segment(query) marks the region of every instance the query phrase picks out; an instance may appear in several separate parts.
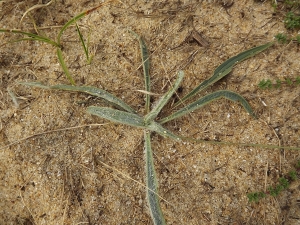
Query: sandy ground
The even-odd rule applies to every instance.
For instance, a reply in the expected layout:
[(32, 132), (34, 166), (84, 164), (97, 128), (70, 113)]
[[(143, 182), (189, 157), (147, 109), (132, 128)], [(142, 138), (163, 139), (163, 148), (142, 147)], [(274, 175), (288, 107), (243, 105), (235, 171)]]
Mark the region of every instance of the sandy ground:
[[(57, 59), (55, 47), (37, 42), (20, 42), (1, 45), (0, 50), (0, 126), (0, 224), (152, 224), (145, 198), (145, 184), (142, 130), (109, 122), (86, 113), (86, 107), (92, 105), (106, 105), (103, 101), (85, 94), (46, 90), (20, 85), (20, 81), (40, 81), (46, 84), (68, 84)], [(140, 115), (144, 115), (144, 94), (137, 90), (144, 90), (138, 41), (127, 31), (130, 29), (143, 36), (151, 53), (151, 81), (153, 93), (162, 94), (166, 92), (180, 67), (189, 62), (184, 68), (185, 76), (178, 95), (182, 96), (190, 91), (200, 82), (212, 75), (215, 68), (225, 60), (247, 49), (272, 41), (277, 33), (286, 32), (280, 13), (275, 14), (269, 1), (265, 2), (248, 0), (234, 1), (233, 6), (224, 7), (219, 2), (190, 0), (184, 1), (167, 0), (151, 1), (126, 0), (122, 4), (116, 2), (103, 7), (83, 18), (78, 23), (85, 38), (89, 37), (90, 51), (94, 56), (92, 63), (88, 65), (74, 26), (68, 29), (63, 36), (64, 56), (77, 84), (100, 87), (118, 96), (138, 111)], [(249, 224), (280, 224), (293, 225), (300, 224), (300, 183), (296, 182), (287, 190), (277, 197), (269, 197), (256, 204), (248, 202), (246, 193), (265, 190), (268, 186), (277, 184), (279, 177), (289, 172), (300, 157), (297, 151), (251, 147), (225, 146), (174, 141), (154, 134), (152, 142), (161, 196), (166, 200), (161, 202), (167, 224)], [(178, 134), (200, 139), (288, 146), (300, 146), (300, 99), (300, 87), (285, 87), (275, 90), (260, 90), (257, 85), (261, 79), (275, 79), (294, 78), (300, 75), (300, 46), (294, 43), (287, 45), (276, 44), (264, 52), (237, 65), (229, 75), (200, 95), (223, 89), (235, 91), (246, 97), (260, 119), (252, 119), (240, 105), (221, 99), (176, 121), (165, 124), (167, 128)], [(39, 33), (55, 38), (61, 26), (75, 15), (99, 5), (99, 0), (57, 0), (47, 7), (31, 11), (21, 22), (22, 16), (28, 8), (38, 4), (38, 0), (14, 1), (0, 1), (0, 27), (35, 32), (34, 25), (38, 28)], [(195, 41), (187, 42), (186, 38), (194, 28), (210, 45), (201, 45)], [(0, 38), (2, 44), (22, 36), (1, 33)], [(160, 116), (169, 115), (173, 109), (166, 107)], [(297, 35), (296, 31), (290, 31), (289, 35)], [(16, 102), (12, 101), (12, 95), (16, 96)], [(159, 97), (153, 96), (153, 102)], [(14, 143), (8, 147), (2, 147)]]

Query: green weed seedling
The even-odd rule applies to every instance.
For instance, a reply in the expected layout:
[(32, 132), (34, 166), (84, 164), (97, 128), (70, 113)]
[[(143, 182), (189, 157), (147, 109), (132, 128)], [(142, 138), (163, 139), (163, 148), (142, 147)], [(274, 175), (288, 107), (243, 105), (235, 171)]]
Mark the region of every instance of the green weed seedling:
[[(62, 27), (57, 36), (56, 40), (52, 40), (49, 38), (38, 34), (30, 33), (24, 31), (11, 29), (0, 29), (0, 32), (19, 34), (20, 34), (26, 37), (18, 39), (9, 42), (31, 41), (38, 41), (43, 42), (49, 44), (53, 46), (57, 49), (57, 56), (60, 64), (67, 78), (71, 84), (71, 85), (75, 85), (75, 82), (69, 71), (63, 58), (61, 39), (62, 36), (65, 30), (80, 19), (101, 7), (110, 2), (111, 0), (104, 3), (103, 3), (98, 6), (79, 14), (70, 20)], [(89, 56), (87, 44), (85, 43), (82, 35), (77, 25), (76, 23), (76, 25), (78, 34), (81, 42), (83, 46), (88, 63), (90, 63), (92, 59), (93, 58)]]
[(87, 62), (89, 64), (91, 64), (91, 62), (93, 58), (93, 57), (89, 55), (89, 48), (88, 50), (89, 42), (89, 37), (87, 43), (87, 45), (85, 42), (82, 34), (76, 22), (76, 29), (77, 31), (82, 45), (86, 56)]
[(296, 44), (300, 44), (300, 35), (298, 35), (295, 37), (290, 37), (286, 34), (280, 33), (276, 35), (275, 34), (275, 39), (276, 39), (278, 43), (282, 44), (286, 44), (292, 41), (298, 43)]
[[(145, 153), (147, 198), (151, 216), (154, 224), (159, 225), (165, 224), (165, 220), (160, 205), (160, 197), (158, 194), (158, 184), (153, 159), (150, 134), (155, 132), (161, 135), (178, 141), (183, 140), (196, 141), (205, 142), (202, 140), (197, 140), (186, 137), (182, 137), (173, 133), (164, 127), (163, 124), (185, 115), (204, 106), (213, 101), (221, 98), (225, 98), (235, 102), (239, 102), (252, 117), (256, 117), (248, 102), (241, 96), (234, 92), (226, 90), (217, 91), (200, 98), (176, 111), (172, 114), (164, 118), (157, 120), (158, 115), (170, 99), (179, 86), (184, 76), (183, 70), (178, 72), (176, 81), (167, 93), (166, 93), (150, 108), (150, 77), (149, 70), (150, 66), (148, 50), (144, 41), (140, 36), (132, 32), (138, 40), (140, 45), (143, 69), (144, 73), (145, 89), (146, 96), (145, 107), (146, 115), (142, 116), (137, 114), (132, 108), (123, 101), (115, 96), (99, 88), (83, 86), (81, 87), (69, 85), (64, 85), (46, 86), (40, 83), (32, 82), (23, 84), (40, 88), (73, 91), (84, 92), (104, 99), (117, 106), (121, 109), (114, 109), (107, 107), (101, 107), (91, 106), (86, 109), (88, 113), (101, 117), (116, 123), (124, 124), (142, 129), (144, 130), (144, 149)], [(273, 45), (273, 41), (266, 44), (250, 49), (235, 56), (222, 63), (214, 72), (211, 78), (204, 81), (179, 101), (175, 106), (180, 106), (182, 102), (186, 101), (213, 84), (231, 72), (234, 66), (238, 63), (263, 51)], [(256, 146), (278, 148), (278, 146), (271, 146), (255, 145)], [(220, 144), (234, 144), (223, 142), (212, 142)], [(252, 144), (240, 144), (246, 146), (255, 146)]]
[(288, 39), (286, 34), (284, 34), (280, 33), (276, 35), (275, 38), (279, 43), (284, 44), (288, 43)]
[(282, 87), (283, 85), (286, 86), (293, 87), (291, 86), (296, 86), (300, 85), (300, 76), (297, 77), (293, 79), (289, 78), (287, 78), (284, 80), (280, 80), (278, 79), (274, 82), (273, 82), (269, 79), (264, 79), (259, 82), (258, 87), (263, 90), (268, 89), (274, 89), (272, 88), (278, 89)]
[(291, 30), (300, 28), (300, 17), (299, 12), (300, 1), (298, 0), (288, 0), (280, 1), (272, 0), (271, 3), (273, 8), (275, 12), (279, 12), (280, 10), (280, 15), (285, 15), (284, 19), (283, 20), (286, 28)]
[[(269, 79), (263, 79), (258, 83), (258, 87), (263, 90), (268, 89), (273, 89), (273, 88), (277, 89), (282, 87), (283, 86), (287, 86), (291, 87), (294, 86), (298, 86), (300, 83), (300, 78), (299, 76), (295, 78), (287, 78), (284, 80), (276, 79), (278, 80), (272, 81)], [(300, 43), (300, 35), (298, 35), (295, 37), (290, 37), (286, 34), (280, 33), (276, 35), (275, 36), (276, 41), (281, 44), (286, 44), (292, 42), (290, 41), (297, 42), (299, 45)]]
[(254, 192), (247, 194), (247, 195), (249, 202), (253, 202), (257, 203), (258, 202), (269, 195), (275, 197), (279, 195), (282, 191), (288, 189), (288, 188), (293, 181), (297, 180), (297, 178), (300, 174), (300, 161), (298, 161), (295, 167), (296, 169), (297, 170), (290, 171), (287, 175), (287, 176), (279, 178), (279, 184), (275, 186), (271, 187), (270, 186), (266, 192)]
[(288, 12), (285, 17), (284, 22), (287, 29), (299, 29), (300, 27), (300, 16), (295, 14), (292, 12)]

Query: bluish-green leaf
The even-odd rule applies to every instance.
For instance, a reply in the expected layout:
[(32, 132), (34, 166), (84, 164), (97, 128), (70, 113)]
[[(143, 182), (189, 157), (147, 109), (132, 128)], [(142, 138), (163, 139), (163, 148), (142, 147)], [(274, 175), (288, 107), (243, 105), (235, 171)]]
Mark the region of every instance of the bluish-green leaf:
[(146, 180), (147, 194), (147, 198), (151, 216), (153, 221), (154, 225), (166, 225), (165, 220), (161, 209), (158, 194), (157, 196), (158, 190), (158, 183), (153, 160), (153, 156), (151, 146), (151, 142), (150, 133), (144, 131), (145, 144), (145, 150), (144, 148), (145, 153), (146, 167)]
[(35, 82), (21, 82), (21, 84), (29, 86), (32, 86), (47, 89), (52, 89), (69, 91), (73, 91), (82, 92), (95, 96), (102, 98), (108, 101), (109, 102), (114, 104), (129, 112), (134, 113), (136, 112), (128, 105), (123, 101), (115, 96), (104, 90), (99, 88), (87, 86), (80, 86), (64, 85), (60, 85), (48, 86), (41, 84), (43, 83)]
[(176, 81), (172, 88), (165, 94), (161, 97), (151, 111), (145, 117), (145, 122), (146, 124), (155, 119), (162, 109), (172, 96), (179, 86), (184, 76), (184, 72), (179, 70), (177, 79)]
[(199, 92), (205, 89), (209, 86), (213, 84), (225, 76), (230, 73), (233, 68), (234, 65), (247, 59), (263, 51), (268, 48), (274, 44), (275, 43), (272, 42), (265, 44), (245, 51), (227, 60), (218, 67), (217, 68), (214, 72), (213, 76), (208, 79), (204, 81), (189, 93), (185, 96), (177, 103), (174, 105), (176, 106), (180, 104), (195, 95)]
[[(146, 92), (151, 92), (150, 83), (150, 73), (149, 75), (150, 66), (149, 55), (147, 47), (145, 42), (142, 37), (141, 37), (133, 31), (129, 30), (138, 40), (140, 45), (141, 54), (142, 58), (142, 62), (144, 75), (145, 89)], [(150, 95), (148, 94), (146, 94), (146, 101), (145, 106), (147, 114), (150, 110)]]
[(46, 89), (50, 89), (50, 86), (47, 86), (39, 82), (18, 82), (23, 85), (36, 87)]
[(135, 113), (135, 109), (134, 111), (132, 108), (119, 98), (102, 89), (94, 87), (86, 86), (81, 86), (63, 85), (57, 85), (49, 87), (52, 89), (64, 90), (71, 91), (77, 91), (87, 93), (91, 95), (99, 97), (104, 99), (114, 104), (115, 104), (129, 112)]
[(106, 107), (102, 107), (90, 106), (87, 110), (90, 114), (98, 116), (116, 123), (124, 124), (150, 131), (156, 132), (164, 137), (168, 137), (176, 140), (180, 140), (180, 137), (174, 134), (170, 131), (162, 127), (160, 124), (153, 121), (152, 120), (150, 124), (145, 125), (144, 120), (143, 118), (136, 114), (122, 111)]
[(200, 108), (214, 100), (216, 100), (220, 98), (225, 98), (232, 101), (236, 101), (240, 103), (245, 109), (249, 114), (255, 118), (255, 116), (250, 105), (249, 104), (242, 96), (234, 92), (226, 90), (220, 90), (222, 91), (217, 91), (213, 93), (209, 94), (190, 104), (179, 110), (171, 115), (160, 120), (159, 119), (159, 123), (163, 124), (164, 123), (182, 116), (195, 110)]
[(90, 106), (86, 111), (93, 115), (99, 116), (99, 117), (107, 119), (113, 122), (124, 124), (145, 129), (144, 122), (143, 118), (136, 114), (122, 111), (106, 107), (102, 107)]

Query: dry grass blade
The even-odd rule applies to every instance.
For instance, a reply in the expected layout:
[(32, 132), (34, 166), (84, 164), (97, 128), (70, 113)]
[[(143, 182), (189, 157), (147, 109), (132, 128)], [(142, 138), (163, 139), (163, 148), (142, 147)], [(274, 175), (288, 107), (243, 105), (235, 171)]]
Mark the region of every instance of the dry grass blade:
[(209, 103), (220, 98), (225, 98), (229, 100), (234, 101), (240, 102), (245, 109), (249, 114), (255, 118), (255, 116), (250, 105), (249, 104), (242, 96), (234, 92), (229, 91), (225, 90), (220, 90), (222, 91), (217, 91), (213, 93), (209, 94), (198, 100), (181, 109), (169, 116), (164, 118), (159, 121), (162, 124), (177, 118), (183, 116), (188, 113), (200, 108)]
[(47, 4), (38, 4), (33, 6), (26, 11), (23, 15), (20, 21), (21, 23), (23, 19), (26, 15), (27, 14), (31, 11), (35, 9), (38, 9), (49, 6), (54, 0), (49, 1)]
[(245, 51), (227, 60), (218, 67), (217, 68), (214, 72), (213, 76), (208, 79), (204, 81), (189, 93), (185, 96), (177, 103), (176, 102), (175, 107), (182, 103), (183, 102), (197, 94), (199, 92), (205, 89), (209, 86), (213, 84), (225, 76), (230, 73), (233, 68), (234, 65), (251, 57), (263, 51), (268, 48), (274, 44), (275, 43), (271, 42), (266, 44), (265, 44)]
[(166, 224), (165, 221), (160, 205), (159, 200), (159, 198), (156, 193), (158, 193), (158, 183), (153, 160), (153, 156), (151, 146), (151, 140), (150, 135), (148, 132), (144, 131), (144, 137), (145, 141), (144, 146), (146, 165), (146, 175), (147, 197), (148, 203), (150, 210), (151, 216), (154, 224), (157, 225), (162, 225)]

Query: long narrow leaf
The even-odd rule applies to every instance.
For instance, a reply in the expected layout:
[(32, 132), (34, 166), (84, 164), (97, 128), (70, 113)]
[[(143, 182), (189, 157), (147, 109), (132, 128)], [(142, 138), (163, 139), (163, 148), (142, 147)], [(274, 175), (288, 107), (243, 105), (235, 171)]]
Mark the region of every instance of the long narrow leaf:
[(150, 112), (145, 116), (145, 122), (146, 124), (155, 119), (162, 109), (172, 96), (179, 86), (184, 76), (184, 72), (179, 70), (177, 79), (176, 81), (172, 88), (170, 88), (170, 89), (167, 93), (163, 95)]
[(74, 17), (65, 24), (60, 31), (57, 38), (57, 41), (60, 45), (61, 41), (61, 37), (63, 33), (67, 28), (78, 20), (85, 16), (87, 13), (88, 12), (84, 12), (82, 13), (81, 13), (78, 15)]
[(69, 91), (73, 91), (82, 92), (95, 96), (105, 99), (105, 100), (118, 106), (129, 112), (134, 113), (135, 113), (135, 111), (123, 101), (115, 96), (104, 90), (99, 88), (87, 86), (80, 86), (64, 85), (60, 85), (48, 86), (41, 84), (43, 83), (35, 82), (19, 82), (24, 85), (37, 87), (47, 89), (52, 89)]
[(50, 86), (47, 86), (39, 82), (18, 82), (23, 85), (36, 87), (46, 89), (51, 89)]
[(75, 82), (73, 78), (69, 72), (68, 67), (67, 67), (63, 58), (61, 49), (59, 48), (57, 48), (57, 55), (61, 66), (67, 78), (73, 86), (74, 84), (75, 86)]
[(225, 76), (230, 73), (233, 68), (234, 65), (251, 57), (263, 51), (268, 48), (274, 44), (273, 42), (269, 42), (269, 43), (250, 49), (243, 52), (227, 60), (218, 67), (217, 68), (214, 72), (213, 76), (208, 79), (204, 81), (189, 93), (185, 96), (177, 103), (176, 102), (175, 107), (190, 98), (195, 95), (199, 92), (205, 89), (209, 86), (213, 84)]
[(24, 38), (16, 40), (16, 42), (19, 41), (27, 40), (34, 41), (39, 41), (50, 44), (56, 47), (60, 47), (60, 45), (54, 41), (46, 37), (35, 34), (22, 31), (18, 30), (1, 29), (0, 28), (0, 32), (10, 33), (21, 34), (26, 36), (29, 38)]
[[(139, 35), (132, 31), (129, 31), (138, 39), (140, 46), (142, 59), (143, 71), (144, 73), (145, 89), (146, 92), (151, 92), (150, 89), (150, 76), (149, 72), (150, 68), (149, 55), (148, 50), (146, 44), (143, 39), (143, 38), (139, 36)], [(147, 114), (150, 110), (150, 95), (148, 94), (146, 94), (146, 101), (145, 106), (146, 112)]]
[(172, 120), (182, 116), (188, 113), (200, 108), (214, 100), (216, 100), (222, 97), (232, 101), (236, 101), (240, 103), (245, 109), (249, 114), (255, 118), (255, 116), (250, 105), (249, 104), (242, 96), (234, 92), (229, 91), (225, 90), (220, 90), (222, 91), (217, 91), (213, 93), (209, 94), (198, 100), (179, 110), (171, 115), (160, 120), (159, 119), (159, 123), (163, 124), (164, 123)]
[(57, 85), (49, 87), (52, 89), (64, 90), (69, 91), (77, 91), (87, 93), (91, 95), (99, 97), (104, 99), (111, 103), (112, 103), (124, 109), (129, 112), (135, 113), (135, 110), (134, 110), (128, 105), (123, 101), (115, 96), (106, 91), (102, 89), (88, 86), (80, 86), (62, 85)]
[(144, 131), (145, 145), (144, 149), (145, 153), (146, 167), (146, 174), (147, 198), (150, 211), (151, 215), (154, 225), (166, 225), (165, 220), (160, 206), (159, 199), (158, 195), (155, 193), (158, 193), (158, 183), (153, 160), (153, 156), (151, 146), (151, 142), (150, 133), (146, 131)]
[(136, 114), (122, 111), (106, 107), (102, 107), (90, 106), (86, 111), (93, 115), (99, 116), (99, 117), (107, 119), (113, 122), (124, 124), (140, 128), (147, 128), (144, 126), (144, 122), (143, 118)]
[(170, 131), (164, 128), (159, 124), (153, 121), (149, 124), (145, 126), (144, 120), (143, 118), (136, 114), (122, 111), (106, 107), (102, 107), (90, 106), (87, 110), (88, 113), (92, 114), (111, 121), (117, 123), (129, 125), (134, 127), (141, 128), (145, 130), (152, 131), (156, 132), (164, 137), (168, 137), (178, 141), (180, 140), (180, 137), (174, 134)]
[(76, 25), (76, 29), (78, 33), (80, 40), (84, 50), (88, 63), (89, 61), (89, 55), (88, 46), (85, 44), (82, 33), (81, 33), (79, 28), (77, 24)]

